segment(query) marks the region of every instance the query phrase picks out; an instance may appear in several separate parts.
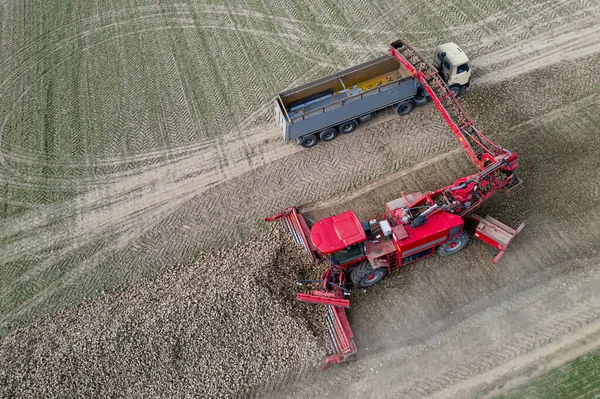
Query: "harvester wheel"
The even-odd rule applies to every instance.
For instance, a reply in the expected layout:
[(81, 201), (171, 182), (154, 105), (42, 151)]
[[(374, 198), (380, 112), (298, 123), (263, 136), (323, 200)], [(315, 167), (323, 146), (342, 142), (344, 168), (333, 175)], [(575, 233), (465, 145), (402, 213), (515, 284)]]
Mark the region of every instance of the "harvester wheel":
[(305, 148), (309, 148), (314, 147), (317, 143), (317, 137), (313, 134), (312, 134), (302, 137), (302, 138), (300, 142), (300, 145)]
[(414, 105), (411, 101), (407, 101), (401, 103), (396, 106), (396, 110), (397, 114), (402, 116), (405, 115), (409, 114), (412, 110), (414, 106)]
[(321, 140), (325, 142), (334, 140), (337, 137), (338, 133), (336, 129), (332, 128), (328, 128), (320, 132), (319, 136)]
[(357, 127), (357, 123), (355, 121), (351, 120), (352, 121), (347, 121), (343, 123), (339, 126), (339, 130), (340, 132), (345, 134), (353, 132), (356, 128)]
[(468, 232), (463, 231), (460, 235), (456, 237), (449, 240), (442, 245), (437, 248), (437, 254), (441, 256), (448, 256), (458, 252), (464, 248), (467, 244), (469, 240)]
[(350, 272), (350, 277), (355, 287), (360, 288), (366, 288), (376, 284), (384, 278), (388, 273), (388, 269), (385, 267), (381, 267), (374, 270), (369, 262), (362, 262), (353, 268)]

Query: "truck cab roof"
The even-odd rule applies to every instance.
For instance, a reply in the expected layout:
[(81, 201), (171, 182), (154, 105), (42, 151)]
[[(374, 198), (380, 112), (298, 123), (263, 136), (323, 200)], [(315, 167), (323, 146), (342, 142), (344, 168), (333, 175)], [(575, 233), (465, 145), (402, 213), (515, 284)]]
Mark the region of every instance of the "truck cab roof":
[(451, 64), (456, 66), (468, 63), (469, 60), (467, 56), (457, 44), (453, 42), (450, 42), (437, 46), (436, 51), (436, 56), (444, 52), (446, 53), (446, 58)]

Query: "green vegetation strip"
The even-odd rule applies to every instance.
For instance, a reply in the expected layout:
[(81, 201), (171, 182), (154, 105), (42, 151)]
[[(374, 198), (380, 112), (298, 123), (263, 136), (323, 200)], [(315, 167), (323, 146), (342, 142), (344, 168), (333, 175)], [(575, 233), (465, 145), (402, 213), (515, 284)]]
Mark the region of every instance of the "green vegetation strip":
[(525, 399), (529, 398), (542, 399), (559, 398), (563, 399), (576, 398), (600, 398), (600, 350), (598, 350), (583, 356), (565, 364), (561, 367), (549, 371), (531, 380), (525, 384), (515, 388), (505, 393), (495, 397), (495, 399)]

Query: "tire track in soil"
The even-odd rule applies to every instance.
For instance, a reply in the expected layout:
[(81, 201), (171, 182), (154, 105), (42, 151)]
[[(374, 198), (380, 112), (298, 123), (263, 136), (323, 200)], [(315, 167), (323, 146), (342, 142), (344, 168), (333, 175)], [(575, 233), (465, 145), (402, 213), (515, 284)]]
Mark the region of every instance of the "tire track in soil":
[[(518, 196), (524, 201), (516, 207), (526, 207), (528, 225), (501, 261), (501, 267), (489, 265), (489, 250), (482, 254), (483, 244), (471, 244), (470, 253), (462, 253), (449, 260), (428, 260), (413, 268), (408, 267), (395, 283), (389, 278), (380, 289), (369, 293), (370, 299), (355, 299), (353, 312), (360, 314), (361, 320), (352, 320), (361, 354), (356, 364), (349, 364), (336, 370), (336, 387), (328, 378), (332, 375), (308, 374), (295, 387), (277, 386), (272, 397), (312, 397), (333, 392), (341, 396), (364, 394), (373, 397), (422, 397), (436, 393), (441, 397), (452, 397), (443, 390), (472, 377), (497, 368), (512, 359), (525, 355), (600, 320), (600, 298), (596, 289), (600, 275), (600, 261), (597, 248), (600, 232), (596, 206), (591, 206), (587, 200), (573, 201), (569, 192), (560, 192), (552, 199), (567, 208), (548, 218), (540, 205), (553, 193), (554, 181), (585, 181), (592, 170), (575, 164), (566, 170), (553, 162), (555, 150), (569, 150), (571, 143), (555, 148), (558, 138), (583, 125), (587, 127), (588, 142), (581, 142), (580, 147), (597, 148), (596, 131), (589, 126), (597, 126), (598, 104), (587, 97), (576, 103), (554, 109), (545, 124), (554, 126), (561, 117), (568, 120), (551, 131), (538, 118), (530, 124), (549, 136), (544, 141), (530, 140), (535, 130), (514, 127), (504, 135), (515, 134), (514, 141), (523, 143), (522, 156), (541, 144), (551, 150), (540, 162), (548, 166), (548, 177), (538, 170), (534, 176), (524, 167), (530, 187)], [(579, 159), (582, 164), (595, 164), (593, 154)], [(506, 206), (505, 201), (492, 200), (491, 207), (501, 209)], [(478, 269), (493, 270), (493, 275), (476, 277)], [(568, 207), (580, 210), (576, 218), (569, 216)], [(567, 122), (585, 120), (584, 114), (588, 120), (577, 125)], [(425, 278), (432, 273), (440, 274), (438, 278)], [(454, 300), (453, 306), (448, 309), (448, 299)], [(558, 177), (552, 169), (559, 170)], [(412, 325), (405, 320), (415, 320)]]
[[(164, 14), (164, 11), (159, 8), (146, 7), (140, 9), (145, 10), (149, 10), (155, 13), (155, 14), (146, 15), (142, 14), (137, 17), (141, 20), (146, 23), (158, 22), (162, 23), (159, 16)], [(95, 23), (98, 21), (98, 17), (91, 17), (68, 26), (72, 28), (82, 21), (88, 23)], [(106, 28), (110, 27), (111, 28), (120, 27), (129, 22), (116, 21), (116, 22), (107, 23)], [(120, 14), (124, 14), (124, 11), (114, 11), (112, 16), (110, 13), (105, 16), (103, 14), (103, 19), (110, 19), (111, 17), (115, 18)], [(90, 33), (82, 32), (77, 35), (61, 39), (64, 41), (71, 41), (84, 35)], [(186, 9), (178, 9), (174, 13), (178, 18), (188, 10)], [(23, 64), (24, 65), (33, 65), (37, 62), (34, 60)], [(50, 35), (58, 32), (49, 32), (37, 41), (44, 39), (46, 35)], [(202, 11), (210, 13), (214, 11), (209, 9), (205, 9)], [(93, 26), (92, 29), (94, 31), (100, 28), (97, 26)], [(343, 27), (334, 26), (335, 29), (343, 29)], [(56, 47), (58, 48), (66, 46), (66, 44), (58, 46)], [(253, 17), (259, 17), (260, 15), (252, 14)], [(247, 16), (247, 13), (239, 13), (242, 15)], [(227, 11), (220, 11), (221, 13), (225, 13)], [(47, 53), (40, 55), (44, 57)], [(53, 49), (46, 49), (47, 52)], [(314, 57), (310, 60), (314, 62)], [(159, 14), (162, 10), (163, 14)], [(329, 27), (333, 25), (325, 25)]]
[[(226, 216), (220, 218), (219, 210), (228, 199), (231, 207), (236, 205), (232, 198), (236, 199), (253, 191), (254, 180), (246, 180), (247, 187), (233, 186), (233, 192), (226, 196), (220, 195), (203, 196), (206, 202), (195, 209), (182, 205), (195, 198), (219, 182), (239, 176), (251, 169), (251, 164), (260, 165), (261, 151), (251, 163), (246, 160), (243, 143), (235, 141), (225, 151), (229, 156), (230, 169), (225, 172), (211, 166), (200, 170), (199, 165), (210, 165), (219, 157), (215, 149), (211, 160), (204, 154), (191, 156), (171, 163), (168, 168), (159, 168), (121, 180), (119, 185), (112, 184), (81, 196), (67, 206), (59, 205), (47, 208), (41, 217), (28, 216), (16, 219), (3, 232), (6, 236), (18, 233), (28, 224), (27, 231), (37, 230), (38, 234), (9, 242), (2, 256), (2, 262), (13, 262), (34, 253), (45, 251), (63, 239), (69, 244), (50, 255), (35, 267), (18, 277), (17, 282), (30, 281), (63, 263), (79, 249), (109, 233), (121, 238), (111, 243), (106, 243), (102, 251), (95, 256), (81, 260), (80, 266), (67, 272), (58, 286), (51, 286), (40, 292), (19, 311), (26, 312), (54, 292), (63, 290), (75, 283), (81, 276), (98, 268), (100, 257), (107, 256), (108, 269), (117, 268), (124, 264), (139, 264), (120, 253), (134, 241), (133, 237), (138, 234), (150, 252), (156, 252), (151, 256), (165, 266), (173, 261), (172, 248), (165, 242), (178, 243), (180, 247), (205, 242), (203, 235), (208, 232), (205, 228), (213, 229), (210, 220), (219, 220), (224, 231), (231, 231), (239, 221)], [(244, 213), (253, 212), (251, 207), (261, 207), (256, 203), (273, 202), (271, 210), (292, 201), (289, 196), (282, 196), (280, 192), (274, 191), (260, 197), (254, 196), (251, 205), (243, 204)], [(423, 123), (436, 112), (430, 107), (402, 120), (391, 123), (409, 122), (406, 127), (408, 137), (416, 137), (421, 128), (418, 124)], [(324, 148), (320, 151), (302, 151), (302, 164), (315, 166), (315, 155), (317, 160), (331, 156), (334, 147)], [(62, 224), (48, 226), (49, 220), (74, 220), (74, 232), (60, 235)], [(301, 177), (300, 194), (323, 191), (321, 187), (311, 188), (312, 179)], [(280, 148), (277, 156), (282, 157), (300, 148), (279, 142)], [(340, 140), (341, 142), (363, 137), (357, 141), (377, 140), (377, 135), (357, 135)], [(360, 155), (360, 147), (346, 146), (348, 160)], [(365, 171), (367, 164), (361, 167), (349, 164), (345, 173), (351, 176), (357, 174), (359, 168)], [(374, 157), (367, 167), (371, 170), (377, 170), (379, 162)], [(205, 209), (213, 209), (215, 213), (204, 218), (200, 212)], [(107, 203), (107, 199), (119, 197), (121, 192), (127, 193), (117, 202)], [(340, 170), (328, 170), (330, 177), (339, 176)], [(322, 187), (331, 186), (330, 178), (323, 178)], [(10, 290), (4, 289), (0, 292), (0, 298), (10, 294)], [(414, 157), (425, 156), (424, 152), (416, 151)], [(218, 245), (228, 238), (219, 236)], [(192, 229), (180, 229), (182, 225), (192, 226)], [(450, 138), (446, 138), (449, 147), (453, 146)], [(437, 140), (434, 135), (430, 133), (429, 140)], [(149, 237), (145, 237), (144, 232), (153, 232)], [(190, 177), (190, 170), (199, 170)], [(378, 153), (372, 149), (370, 154), (374, 156)], [(167, 260), (158, 260), (167, 254)], [(270, 180), (270, 174), (266, 174), (266, 180)], [(268, 166), (270, 172), (275, 166)], [(407, 140), (402, 147), (407, 148)], [(374, 147), (367, 144), (362, 147)], [(444, 134), (438, 131), (436, 135)]]
[[(387, 397), (419, 398), (426, 397), (457, 397), (446, 394), (446, 389), (456, 393), (456, 387), (483, 373), (492, 372), (511, 360), (519, 359), (562, 338), (566, 338), (589, 325), (597, 325), (600, 320), (600, 301), (597, 295), (590, 297), (600, 280), (598, 269), (600, 258), (581, 260), (580, 269), (566, 276), (554, 276), (540, 284), (534, 283), (523, 291), (521, 287), (506, 287), (454, 311), (455, 315), (447, 315), (438, 320), (431, 331), (410, 331), (409, 335), (416, 335), (418, 339), (408, 339), (402, 336), (403, 330), (392, 332), (400, 337), (389, 346), (383, 345), (374, 348), (370, 344), (367, 352), (363, 349), (357, 361), (327, 372), (336, 374), (336, 388), (332, 386), (331, 375), (303, 369), (303, 377), (294, 385), (283, 384), (284, 377), (280, 377), (264, 389), (257, 392), (255, 397), (314, 397), (318, 395), (326, 395), (334, 390), (339, 395), (367, 395), (374, 398)], [(473, 397), (469, 391), (461, 391), (461, 397), (468, 398)], [(380, 332), (377, 336), (391, 339), (395, 336)], [(595, 272), (585, 271), (590, 264), (595, 266)], [(569, 262), (568, 267), (573, 269), (573, 264)]]
[[(45, 46), (42, 51), (36, 52), (33, 57), (27, 58), (19, 64), (18, 68), (12, 70), (0, 85), (0, 91), (7, 91), (11, 82), (15, 81), (27, 71), (34, 68), (42, 60), (50, 55), (68, 47), (75, 41), (104, 32), (114, 35), (112, 39), (118, 38), (121, 30), (126, 30), (126, 35), (138, 34), (149, 30), (144, 26), (159, 30), (173, 24), (173, 27), (182, 28), (227, 29), (262, 36), (273, 34), (272, 32), (257, 31), (233, 25), (229, 27), (225, 26), (205, 26), (189, 25), (193, 20), (186, 14), (182, 14), (188, 10), (176, 11), (173, 19), (165, 19), (165, 13), (159, 8), (149, 15), (139, 15), (134, 19), (110, 22), (102, 26), (97, 26), (98, 16), (75, 22), (64, 28), (46, 34), (32, 42), (28, 46), (17, 51), (17, 54), (30, 52), (35, 43), (40, 43), (52, 35), (60, 35), (78, 26), (89, 24), (89, 28), (75, 34), (62, 38), (51, 46)], [(317, 57), (304, 53), (303, 57), (315, 65), (323, 64)], [(35, 81), (30, 81), (29, 85), (23, 91), (17, 102), (13, 103), (12, 108), (16, 106), (29, 91)], [(7, 123), (13, 112), (11, 111), (6, 114), (0, 129), (0, 137), (4, 131)], [(62, 61), (56, 64), (41, 75), (37, 77), (38, 79), (59, 66), (66, 61)], [(109, 14), (102, 15), (102, 19), (109, 20), (119, 15), (116, 11), (113, 15)], [(211, 98), (219, 98), (219, 96), (211, 96)], [(21, 160), (26, 157), (22, 153)], [(296, 39), (296, 36), (286, 35)], [(225, 125), (229, 122), (224, 119)], [(204, 11), (211, 13), (209, 9)], [(188, 26), (182, 23), (188, 22)], [(105, 42), (111, 38), (102, 40)], [(183, 16), (187, 19), (182, 21)], [(132, 26), (137, 27), (132, 30)], [(277, 44), (275, 40), (271, 42)], [(309, 38), (304, 40), (313, 40)]]
[[(198, 233), (183, 241), (178, 240), (183, 236), (188, 237), (187, 232), (172, 233), (168, 231), (189, 218), (193, 221), (205, 223), (217, 220), (227, 233), (234, 231), (239, 220), (231, 220), (228, 210), (218, 212), (219, 202), (224, 200), (221, 195), (208, 195), (206, 204), (199, 202), (178, 214), (173, 212), (190, 200), (195, 200), (209, 188), (234, 177), (240, 176), (258, 165), (265, 165), (292, 152), (297, 152), (296, 148), (278, 144), (270, 145), (252, 167), (244, 166), (237, 170), (246, 161), (230, 162), (230, 169), (217, 171), (207, 168), (190, 177), (190, 171), (198, 168), (199, 161), (206, 165), (219, 159), (218, 155), (194, 154), (177, 161), (161, 165), (146, 172), (129, 175), (112, 187), (103, 187), (97, 192), (89, 193), (76, 200), (75, 211), (67, 211), (65, 204), (49, 208), (49, 215), (40, 217), (46, 222), (56, 217), (79, 218), (77, 232), (82, 235), (91, 233), (91, 237), (100, 235), (96, 230), (97, 220), (103, 220), (102, 230), (122, 229), (123, 238), (103, 253), (104, 257), (116, 251), (117, 255), (106, 258), (112, 262), (126, 259), (123, 254), (118, 253), (119, 248), (125, 248), (136, 235), (119, 225), (133, 225), (136, 233), (144, 241), (144, 232), (152, 231), (151, 226), (146, 226), (145, 220), (159, 220), (166, 215), (170, 215), (170, 221), (153, 234), (147, 246), (154, 249), (152, 241), (164, 231), (166, 240), (175, 239), (182, 248), (186, 242), (205, 241), (210, 246), (226, 243), (227, 237), (219, 237), (211, 242), (212, 228)], [(375, 139), (367, 138), (363, 131), (357, 134), (339, 141), (340, 156), (345, 160), (358, 159), (366, 153), (374, 158), (362, 167), (346, 160), (346, 174), (330, 173), (322, 176), (321, 182), (315, 187), (305, 187), (304, 191), (283, 197), (280, 192), (267, 193), (264, 203), (260, 201), (262, 209), (279, 207), (295, 203), (299, 199), (310, 201), (325, 193), (333, 193), (338, 189), (331, 184), (336, 178), (348, 180), (337, 185), (343, 189), (349, 189), (354, 185), (359, 185), (390, 170), (390, 166), (381, 168), (380, 152), (366, 150), (375, 146), (387, 146), (389, 154), (412, 149), (399, 144), (390, 143), (375, 134)], [(136, 187), (141, 187), (153, 181), (155, 186), (165, 181), (165, 186), (148, 198), (142, 199), (135, 195), (128, 196), (122, 203), (114, 204), (114, 208), (120, 208), (116, 215), (106, 219), (115, 209), (103, 209), (103, 200), (120, 192), (133, 192)], [(309, 185), (312, 179), (305, 175), (317, 172), (313, 165), (319, 164), (327, 165), (334, 152), (319, 149), (309, 153), (299, 155), (299, 169), (304, 170), (306, 174), (297, 176), (297, 180)], [(435, 125), (429, 132), (434, 132), (429, 142), (439, 143), (434, 151), (442, 151), (452, 148), (451, 139), (441, 139), (446, 133), (444, 127)], [(55, 231), (44, 229), (41, 242), (25, 242), (33, 252), (43, 250), (51, 246), (56, 236)], [(75, 239), (74, 243), (62, 252), (54, 255), (52, 259), (59, 263), (84, 244)], [(402, 131), (415, 135), (422, 134), (422, 127), (428, 125), (419, 119), (417, 127), (401, 126)], [(12, 221), (28, 223), (30, 230), (43, 226), (36, 216)], [(415, 158), (426, 158), (436, 154), (430, 146), (415, 152)], [(222, 153), (239, 153), (241, 146), (234, 141), (239, 138), (235, 137)], [(24, 252), (11, 245), (11, 249), (5, 256), (18, 259)], [(282, 178), (286, 173), (281, 163), (268, 171)], [(87, 264), (82, 270), (98, 267), (99, 258)], [(258, 201), (254, 201), (252, 206), (247, 206), (245, 213), (256, 212)], [(204, 206), (213, 210), (211, 215), (192, 208)], [(275, 137), (275, 134), (265, 135), (257, 134), (249, 140)], [(393, 159), (395, 169), (408, 165), (414, 160), (407, 160), (398, 166)], [(90, 208), (101, 209), (92, 215), (82, 215)], [(240, 190), (252, 191), (254, 180)], [(52, 265), (47, 261), (33, 275)], [(228, 187), (224, 192), (230, 194), (241, 189)], [(237, 202), (229, 200), (230, 209), (235, 209)], [(165, 247), (158, 256), (169, 253), (170, 249)], [(264, 174), (263, 182), (270, 181), (269, 174)], [(167, 256), (162, 262), (169, 263), (173, 258)], [(390, 128), (397, 131), (398, 127), (392, 124)], [(174, 169), (177, 175), (174, 179), (171, 175)], [(139, 213), (144, 204), (147, 208)], [(171, 183), (177, 180), (178, 186)], [(210, 217), (216, 214), (221, 218)], [(415, 114), (406, 119), (411, 120)], [(184, 190), (181, 185), (188, 187)]]

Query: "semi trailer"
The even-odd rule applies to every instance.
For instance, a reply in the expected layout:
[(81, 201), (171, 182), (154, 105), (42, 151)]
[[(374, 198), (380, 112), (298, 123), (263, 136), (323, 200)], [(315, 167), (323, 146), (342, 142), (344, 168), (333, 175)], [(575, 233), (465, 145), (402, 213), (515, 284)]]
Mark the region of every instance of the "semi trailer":
[[(391, 107), (400, 115), (406, 115), (411, 112), (414, 106), (427, 103), (429, 95), (412, 73), (394, 57), (386, 55), (331, 75), (278, 94), (274, 101), (275, 118), (285, 141), (295, 141), (305, 148), (312, 148), (320, 141), (331, 141), (341, 133), (345, 134), (353, 132), (359, 125), (372, 119), (378, 111)], [(452, 92), (456, 95), (470, 86), (471, 71), (466, 54), (454, 43), (446, 43), (436, 48), (433, 64)]]

